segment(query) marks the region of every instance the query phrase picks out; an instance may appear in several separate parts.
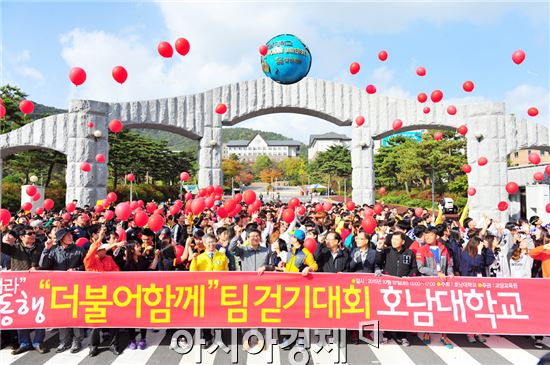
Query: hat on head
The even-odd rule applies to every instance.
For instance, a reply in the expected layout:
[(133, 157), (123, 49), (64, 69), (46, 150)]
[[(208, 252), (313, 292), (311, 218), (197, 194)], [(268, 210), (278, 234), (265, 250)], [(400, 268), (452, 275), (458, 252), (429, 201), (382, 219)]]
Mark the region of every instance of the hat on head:
[(305, 235), (304, 231), (300, 230), (295, 230), (290, 234), (292, 235), (297, 239), (300, 241), (303, 241), (305, 239)]
[(532, 216), (529, 220), (529, 222), (532, 226), (533, 225), (539, 220), (540, 220), (540, 217), (535, 215), (536, 216)]
[(42, 228), (43, 226), (43, 221), (41, 220), (33, 220), (30, 224), (31, 227), (34, 228)]
[(72, 236), (72, 231), (66, 228), (62, 228), (56, 232), (56, 241), (60, 242), (64, 237), (67, 234), (71, 234)]

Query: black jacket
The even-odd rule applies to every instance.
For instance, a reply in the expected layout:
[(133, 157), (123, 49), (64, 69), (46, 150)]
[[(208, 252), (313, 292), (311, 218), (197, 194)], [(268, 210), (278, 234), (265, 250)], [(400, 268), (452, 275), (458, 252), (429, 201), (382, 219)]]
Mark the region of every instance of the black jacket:
[(346, 249), (339, 249), (335, 258), (333, 256), (331, 252), (325, 244), (318, 244), (314, 254), (315, 261), (317, 262), (319, 268), (318, 272), (330, 272), (328, 273), (349, 272), (350, 258), (349, 251)]
[[(414, 241), (414, 240), (407, 235), (406, 234), (405, 241), (403, 246), (406, 250), (407, 249), (411, 246)], [(392, 247), (391, 240), (393, 236), (393, 233), (386, 235), (385, 243), (386, 247)]]
[(38, 269), (41, 255), (45, 245), (36, 243), (30, 248), (24, 247), (22, 243), (18, 241), (14, 245), (10, 245), (3, 242), (1, 244), (2, 253), (6, 255), (10, 256), (10, 267), (12, 271), (26, 271), (34, 267), (34, 268)]
[(361, 253), (359, 248), (354, 248), (350, 255), (350, 271), (355, 272), (374, 273), (376, 270), (375, 260), (376, 258), (376, 250), (369, 248), (364, 262), (361, 257)]
[(375, 261), (377, 266), (382, 269), (382, 274), (400, 277), (405, 277), (417, 276), (417, 266), (415, 254), (410, 250), (403, 247), (399, 253), (394, 247), (386, 247), (382, 251), (376, 250), (376, 257)]
[(40, 262), (40, 269), (44, 270), (67, 271), (68, 269), (72, 269), (80, 271), (85, 271), (83, 261), (86, 254), (83, 248), (79, 247), (74, 244), (69, 245), (65, 250), (61, 244), (59, 244), (52, 247), (50, 250), (44, 249), (41, 255)]

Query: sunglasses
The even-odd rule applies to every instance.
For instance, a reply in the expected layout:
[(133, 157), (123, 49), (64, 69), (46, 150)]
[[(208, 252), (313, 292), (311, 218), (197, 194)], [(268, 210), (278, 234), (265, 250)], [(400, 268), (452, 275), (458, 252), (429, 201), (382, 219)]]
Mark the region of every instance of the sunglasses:
[(25, 235), (28, 236), (34, 236), (37, 234), (34, 232), (26, 232)]

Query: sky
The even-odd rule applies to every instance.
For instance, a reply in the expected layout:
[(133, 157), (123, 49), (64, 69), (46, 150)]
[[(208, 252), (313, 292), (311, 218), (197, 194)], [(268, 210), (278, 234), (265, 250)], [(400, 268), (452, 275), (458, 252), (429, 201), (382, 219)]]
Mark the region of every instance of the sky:
[[(0, 3), (1, 31), (0, 84), (16, 85), (29, 95), (29, 99), (42, 104), (67, 109), (72, 98), (110, 101), (144, 100), (192, 94), (229, 83), (264, 78), (260, 63), (259, 46), (278, 34), (287, 33), (295, 34), (309, 47), (313, 60), (309, 76), (353, 85), (362, 89), (373, 83), (380, 95), (415, 99), (419, 91), (443, 90), (447, 103), (494, 101), (506, 102), (506, 111), (527, 118), (527, 108), (534, 106), (540, 110), (534, 121), (549, 125), (550, 83), (550, 1), (526, 2), (428, 2), (424, 1), (376, 2), (258, 2), (240, 1), (90, 2), (4, 1)], [(295, 114), (271, 114), (242, 122), (236, 126), (273, 131), (306, 143), (310, 135), (331, 131), (351, 135), (351, 127), (339, 127), (321, 119)], [(192, 46), (189, 55), (164, 59), (156, 52), (160, 41), (174, 42), (179, 37), (186, 37)], [(87, 71), (87, 81), (77, 89), (68, 79), (69, 69), (76, 65)], [(129, 75), (127, 82), (121, 86), (111, 78), (111, 69), (117, 65), (124, 65)], [(520, 66), (512, 63), (511, 56), (516, 49), (525, 50), (526, 59)], [(465, 93), (461, 88), (465, 80), (475, 81), (474, 93)], [(361, 63), (361, 71), (356, 75), (349, 74), (349, 65), (355, 61)], [(377, 53), (385, 49), (389, 55), (387, 62), (378, 61)], [(426, 67), (427, 75), (421, 79), (415, 72), (417, 66)]]

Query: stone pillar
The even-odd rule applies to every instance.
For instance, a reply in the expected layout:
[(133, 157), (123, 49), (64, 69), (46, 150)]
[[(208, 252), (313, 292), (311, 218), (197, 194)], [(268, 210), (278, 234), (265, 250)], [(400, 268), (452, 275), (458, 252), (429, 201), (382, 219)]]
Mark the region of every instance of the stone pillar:
[[(66, 181), (66, 203), (76, 198), (80, 207), (86, 205), (95, 206), (97, 200), (102, 199), (106, 196), (107, 190), (108, 168), (107, 168), (109, 148), (108, 139), (108, 104), (104, 103), (86, 100), (72, 100), (70, 106), (67, 130), (68, 135)], [(89, 162), (92, 168), (90, 172), (83, 172), (80, 168), (81, 162)], [(99, 153), (104, 154), (106, 158), (106, 163), (97, 163), (94, 157)], [(101, 131), (101, 138), (94, 137), (94, 131)], [(94, 128), (87, 127), (90, 121), (94, 123)]]
[[(506, 132), (505, 115), (480, 115), (469, 118), (467, 140), (467, 156), (468, 162), (472, 167), (472, 172), (468, 174), (468, 182), (469, 186), (476, 188), (477, 192), (473, 197), (469, 197), (470, 210), (468, 215), (478, 222), (482, 219), (484, 214), (490, 217), (499, 219), (503, 222), (508, 221), (510, 211), (500, 212), (497, 207), (500, 201), (506, 201), (510, 204), (505, 186), (508, 181)], [(486, 157), (489, 162), (484, 166), (479, 166), (477, 161), (481, 157)]]
[(199, 188), (200, 188), (210, 185), (223, 185), (223, 179), (221, 166), (222, 156), (222, 134), (221, 117), (212, 117), (208, 112), (205, 116), (205, 124), (202, 137), (199, 144), (199, 161), (198, 182)]
[(365, 126), (358, 127), (355, 123), (352, 127), (351, 153), (352, 165), (352, 199), (357, 204), (375, 204), (375, 199), (374, 163), (374, 143), (369, 128)]

